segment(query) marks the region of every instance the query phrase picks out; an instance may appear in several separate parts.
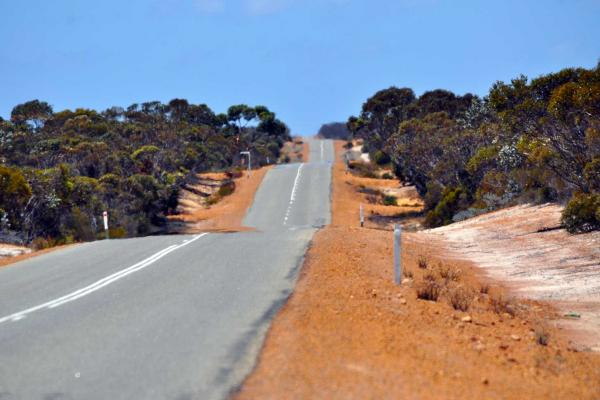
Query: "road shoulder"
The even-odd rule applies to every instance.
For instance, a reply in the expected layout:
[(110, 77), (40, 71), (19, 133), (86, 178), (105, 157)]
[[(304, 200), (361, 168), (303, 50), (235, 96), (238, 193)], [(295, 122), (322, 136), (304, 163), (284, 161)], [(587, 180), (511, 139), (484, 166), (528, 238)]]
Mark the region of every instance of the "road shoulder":
[[(236, 394), (236, 399), (273, 398), (491, 398), (515, 399), (528, 398), (597, 398), (600, 394), (600, 359), (597, 354), (577, 351), (561, 331), (547, 322), (556, 315), (546, 303), (510, 299), (501, 285), (486, 279), (476, 265), (467, 261), (447, 260), (443, 251), (433, 243), (421, 243), (411, 234), (405, 235), (403, 263), (410, 278), (399, 287), (392, 284), (392, 235), (390, 231), (356, 228), (358, 203), (345, 192), (344, 170), (339, 161), (334, 168), (333, 199), (333, 225), (319, 231), (314, 237), (294, 293), (272, 324), (256, 368)], [(437, 302), (417, 299), (417, 289), (431, 277), (440, 285), (442, 293)], [(468, 311), (455, 310), (451, 304), (453, 295), (463, 289), (471, 296)], [(427, 268), (420, 267), (424, 259)]]

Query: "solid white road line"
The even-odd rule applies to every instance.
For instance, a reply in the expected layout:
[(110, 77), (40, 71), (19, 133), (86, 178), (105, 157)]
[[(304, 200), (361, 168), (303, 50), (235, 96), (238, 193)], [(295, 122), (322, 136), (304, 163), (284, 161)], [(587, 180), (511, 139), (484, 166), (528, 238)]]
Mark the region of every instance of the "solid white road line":
[(110, 275), (95, 282), (85, 287), (70, 293), (64, 296), (13, 314), (0, 318), (0, 323), (8, 321), (17, 321), (26, 317), (27, 315), (42, 309), (51, 309), (62, 305), (80, 298), (92, 293), (124, 277), (147, 267), (168, 254), (177, 250), (199, 239), (208, 233), (204, 233), (195, 236), (191, 239), (185, 241), (179, 245), (172, 245), (133, 265)]
[(286, 225), (288, 220), (291, 209), (292, 206), (295, 201), (296, 193), (298, 185), (299, 180), (301, 176), (301, 172), (304, 165), (304, 163), (302, 163), (298, 168), (296, 176), (294, 182), (291, 194), (290, 199), (284, 220), (284, 225)]

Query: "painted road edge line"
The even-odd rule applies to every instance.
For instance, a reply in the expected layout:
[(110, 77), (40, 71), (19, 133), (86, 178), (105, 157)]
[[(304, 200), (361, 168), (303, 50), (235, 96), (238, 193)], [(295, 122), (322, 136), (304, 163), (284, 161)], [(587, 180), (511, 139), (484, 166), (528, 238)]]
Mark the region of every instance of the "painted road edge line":
[(204, 233), (195, 236), (191, 239), (179, 245), (172, 245), (131, 266), (110, 275), (82, 288), (61, 297), (10, 315), (0, 318), (0, 324), (9, 321), (17, 321), (23, 319), (29, 314), (44, 309), (52, 309), (90, 294), (124, 277), (147, 267), (170, 253), (188, 245), (209, 233)]

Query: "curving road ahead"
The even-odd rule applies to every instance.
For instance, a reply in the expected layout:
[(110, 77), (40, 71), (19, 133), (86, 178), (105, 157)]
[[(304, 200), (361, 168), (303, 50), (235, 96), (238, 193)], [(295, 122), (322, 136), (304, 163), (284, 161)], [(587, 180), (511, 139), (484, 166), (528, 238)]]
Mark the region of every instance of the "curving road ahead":
[(61, 250), (0, 269), (0, 399), (224, 399), (243, 379), (253, 366), (271, 319), (292, 291), (303, 256), (315, 230), (330, 222), (331, 163), (335, 160), (331, 141), (310, 140), (310, 159), (308, 163), (277, 166), (267, 173), (245, 220), (245, 225), (257, 227), (256, 232), (186, 236), (162, 236), (88, 243)]

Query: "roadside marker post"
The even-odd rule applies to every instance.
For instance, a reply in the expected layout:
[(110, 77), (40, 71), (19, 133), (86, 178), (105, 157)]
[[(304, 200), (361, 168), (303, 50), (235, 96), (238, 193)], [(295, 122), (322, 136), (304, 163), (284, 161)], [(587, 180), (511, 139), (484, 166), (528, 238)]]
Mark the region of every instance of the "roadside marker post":
[(108, 215), (107, 211), (104, 211), (103, 214), (103, 221), (106, 238), (107, 239), (109, 239), (108, 220)]
[(247, 155), (248, 157), (248, 173), (247, 177), (250, 178), (251, 166), (251, 155), (250, 151), (243, 151), (239, 153), (242, 155)]
[(400, 286), (401, 282), (402, 271), (401, 262), (401, 226), (395, 223), (394, 228), (394, 264), (395, 284)]
[(364, 211), (363, 206), (361, 203), (359, 211), (360, 215), (360, 226), (363, 227), (364, 227)]

